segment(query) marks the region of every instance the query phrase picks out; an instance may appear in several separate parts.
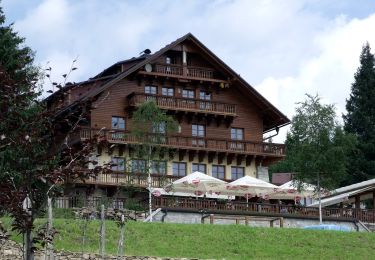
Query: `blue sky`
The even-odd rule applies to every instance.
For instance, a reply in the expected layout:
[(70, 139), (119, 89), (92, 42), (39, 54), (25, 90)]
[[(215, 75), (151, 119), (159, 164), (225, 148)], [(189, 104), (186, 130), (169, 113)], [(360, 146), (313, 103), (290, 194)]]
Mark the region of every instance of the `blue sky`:
[[(345, 99), (349, 97), (350, 89), (354, 74), (359, 64), (359, 55), (363, 44), (367, 41), (375, 47), (375, 0), (369, 0), (238, 0), (189, 0), (146, 0), (138, 1), (106, 0), (2, 0), (2, 4), (8, 23), (12, 22), (20, 35), (26, 37), (26, 42), (36, 53), (36, 62), (43, 67), (49, 66), (53, 67), (52, 78), (57, 81), (62, 81), (61, 77), (69, 68), (73, 60), (77, 57), (77, 69), (71, 76), (70, 81), (85, 80), (117, 61), (136, 56), (144, 49), (149, 48), (154, 52), (186, 33), (191, 32), (284, 113), (291, 118), (297, 102), (303, 100), (305, 93), (320, 95), (325, 103), (336, 103), (338, 116), (345, 112)], [(285, 135), (285, 129), (276, 140), (283, 142)], [(45, 90), (51, 87), (46, 83)]]

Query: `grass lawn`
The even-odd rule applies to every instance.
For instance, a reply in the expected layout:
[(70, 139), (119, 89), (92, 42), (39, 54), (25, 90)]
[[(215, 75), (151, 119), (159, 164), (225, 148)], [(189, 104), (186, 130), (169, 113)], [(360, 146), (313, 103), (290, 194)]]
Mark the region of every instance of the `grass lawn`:
[[(126, 226), (125, 239), (125, 255), (143, 255), (173, 257), (185, 257), (209, 259), (249, 259), (253, 258), (260, 259), (268, 258), (279, 259), (374, 259), (375, 253), (375, 233), (303, 230), (299, 229), (253, 228), (240, 225), (217, 225), (152, 223), (128, 222)], [(55, 248), (81, 252), (83, 221), (71, 219), (54, 219), (54, 227), (60, 232), (55, 239)], [(99, 221), (89, 221), (87, 227), (87, 235), (84, 250), (90, 252), (98, 252), (99, 244)], [(111, 221), (106, 221), (106, 254), (117, 254), (117, 243), (120, 231), (116, 224)], [(2, 218), (5, 227), (10, 227), (10, 218)], [(11, 238), (20, 242), (21, 238), (14, 233)], [(38, 219), (37, 224), (45, 223), (45, 219)]]

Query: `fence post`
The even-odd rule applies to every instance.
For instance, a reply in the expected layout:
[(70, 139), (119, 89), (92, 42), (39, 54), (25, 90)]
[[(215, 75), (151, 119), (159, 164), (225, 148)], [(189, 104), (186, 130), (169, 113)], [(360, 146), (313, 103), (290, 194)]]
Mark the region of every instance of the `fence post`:
[(104, 259), (105, 253), (105, 208), (103, 204), (101, 206), (101, 218), (100, 235), (100, 256), (101, 254), (102, 259)]
[(118, 243), (118, 248), (117, 259), (122, 259), (122, 257), (124, 253), (124, 239), (125, 233), (124, 235), (125, 227), (125, 218), (123, 214), (121, 216), (121, 221), (120, 226), (121, 226), (119, 242)]
[[(48, 214), (47, 229), (47, 234), (48, 240), (51, 235), (51, 233), (53, 222), (52, 224), (53, 219), (52, 210), (52, 200), (49, 196), (47, 199)], [(45, 250), (45, 260), (50, 259), (51, 259), (51, 252), (53, 255), (53, 244), (49, 242), (47, 242)]]

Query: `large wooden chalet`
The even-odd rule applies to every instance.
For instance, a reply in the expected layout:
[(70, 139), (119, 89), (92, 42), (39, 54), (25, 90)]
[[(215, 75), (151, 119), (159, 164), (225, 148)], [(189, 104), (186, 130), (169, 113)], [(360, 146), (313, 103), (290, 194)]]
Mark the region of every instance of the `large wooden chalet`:
[(67, 94), (62, 102), (63, 110), (73, 109), (77, 102), (90, 100), (92, 109), (88, 121), (81, 128), (79, 135), (74, 137), (77, 142), (91, 137), (100, 132), (108, 142), (117, 145), (112, 149), (98, 149), (96, 157), (100, 165), (111, 161), (116, 163), (114, 174), (101, 174), (96, 178), (91, 178), (84, 183), (74, 183), (74, 195), (83, 194), (92, 196), (113, 195), (118, 186), (132, 182), (133, 185), (146, 187), (147, 179), (137, 175), (136, 170), (141, 162), (133, 158), (132, 167), (132, 174), (124, 174), (131, 156), (130, 145), (136, 143), (130, 132), (132, 123), (131, 112), (140, 104), (148, 100), (154, 100), (159, 107), (175, 117), (179, 125), (177, 133), (166, 137), (163, 145), (173, 149), (174, 153), (155, 163), (152, 168), (152, 185), (159, 188), (169, 182), (195, 171), (200, 171), (218, 178), (230, 181), (248, 175), (259, 177), (268, 175), (267, 166), (285, 157), (285, 146), (262, 140), (265, 133), (277, 130), (281, 127), (290, 123), (289, 119), (262, 96), (249, 84), (214, 54), (195, 37), (189, 33), (166, 46), (152, 55), (148, 49), (140, 56), (116, 63), (88, 81), (66, 86)]

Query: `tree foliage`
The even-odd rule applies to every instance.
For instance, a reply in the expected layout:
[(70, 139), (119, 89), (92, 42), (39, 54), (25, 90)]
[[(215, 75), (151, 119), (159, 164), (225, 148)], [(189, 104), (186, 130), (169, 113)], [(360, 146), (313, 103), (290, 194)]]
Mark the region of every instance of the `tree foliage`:
[(296, 174), (295, 178), (300, 182), (306, 182), (315, 183), (319, 180), (321, 187), (329, 189), (336, 187), (346, 176), (347, 154), (356, 140), (352, 136), (345, 134), (341, 126), (337, 123), (336, 118), (335, 109), (333, 105), (328, 105), (322, 104), (319, 97), (307, 95), (307, 99), (299, 104), (296, 110), (296, 115), (293, 117), (291, 129), (287, 136), (287, 159), (291, 165), (292, 171)]
[(354, 77), (354, 82), (351, 87), (351, 94), (346, 104), (347, 114), (343, 116), (344, 120), (345, 131), (353, 134), (357, 137), (358, 141), (356, 148), (351, 155), (349, 159), (350, 162), (348, 170), (349, 174), (348, 178), (345, 182), (345, 184), (349, 184), (370, 179), (375, 177), (375, 79), (374, 56), (371, 52), (370, 46), (367, 42), (363, 47), (360, 57), (360, 65)]

